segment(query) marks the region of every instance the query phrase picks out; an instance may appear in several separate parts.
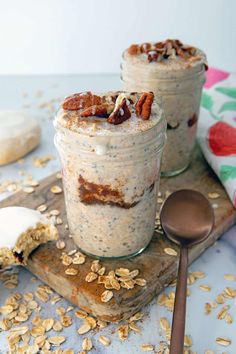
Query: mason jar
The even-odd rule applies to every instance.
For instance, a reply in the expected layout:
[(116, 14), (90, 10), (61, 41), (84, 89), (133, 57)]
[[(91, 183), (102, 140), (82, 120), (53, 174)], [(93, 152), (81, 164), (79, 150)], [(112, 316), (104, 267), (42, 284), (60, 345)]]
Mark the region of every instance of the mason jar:
[(86, 254), (100, 258), (127, 257), (138, 254), (146, 248), (150, 241), (154, 232), (156, 212), (156, 205), (159, 182), (161, 156), (165, 141), (166, 125), (162, 110), (156, 100), (152, 106), (150, 120), (142, 120), (133, 113), (130, 119), (118, 125), (109, 124), (104, 118), (90, 117), (76, 126), (68, 124), (72, 118), (78, 122), (77, 111), (70, 112), (61, 108), (54, 121), (56, 131), (55, 144), (59, 153), (62, 167), (62, 174), (69, 229), (76, 245)]
[(197, 54), (196, 56), (197, 60), (187, 61), (175, 57), (171, 60), (166, 60), (162, 62), (156, 61), (151, 62), (147, 61), (143, 54), (139, 55), (130, 55), (127, 49), (123, 54), (121, 78), (123, 82), (123, 89), (130, 91), (150, 91), (161, 96), (162, 100), (165, 117), (167, 121), (167, 141), (163, 153), (161, 171), (163, 176), (173, 176), (182, 172), (189, 166), (191, 159), (191, 155), (195, 142), (202, 89), (205, 79), (206, 61), (206, 57), (204, 53), (196, 48)]

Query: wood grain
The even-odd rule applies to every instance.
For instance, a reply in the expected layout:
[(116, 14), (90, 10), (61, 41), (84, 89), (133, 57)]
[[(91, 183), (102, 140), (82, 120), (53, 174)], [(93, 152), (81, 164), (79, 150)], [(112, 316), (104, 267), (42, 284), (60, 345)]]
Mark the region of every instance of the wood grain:
[[(149, 247), (140, 255), (128, 260), (106, 261), (101, 262), (108, 271), (122, 266), (131, 269), (140, 269), (140, 277), (147, 279), (147, 286), (143, 287), (137, 286), (130, 290), (122, 289), (118, 291), (114, 290), (114, 297), (107, 303), (102, 303), (100, 299), (102, 293), (105, 289), (103, 285), (96, 282), (88, 283), (84, 280), (86, 275), (89, 271), (92, 259), (88, 257), (83, 265), (74, 266), (79, 270), (78, 276), (69, 276), (64, 273), (66, 268), (61, 262), (60, 257), (62, 251), (58, 250), (52, 242), (37, 249), (31, 256), (27, 266), (30, 271), (72, 303), (79, 306), (100, 319), (108, 321), (117, 321), (128, 318), (146, 304), (172, 280), (176, 277), (178, 257), (170, 256), (164, 252), (164, 248), (171, 247), (178, 251), (177, 247), (169, 242), (163, 235), (155, 233)], [(174, 178), (161, 178), (161, 192), (167, 191), (172, 192), (178, 189), (186, 188), (198, 190), (205, 195), (213, 191), (220, 194), (220, 198), (213, 202), (219, 205), (215, 212), (215, 225), (211, 236), (203, 243), (192, 248), (189, 256), (190, 262), (197, 258), (204, 250), (216, 241), (236, 220), (236, 211), (233, 207), (219, 181), (203, 158), (198, 148), (194, 150), (193, 163), (187, 171)], [(69, 235), (69, 231), (65, 230), (66, 216), (63, 194), (55, 195), (49, 190), (53, 184), (61, 185), (61, 181), (57, 179), (55, 174), (42, 181), (33, 194), (29, 195), (23, 192), (19, 192), (0, 203), (1, 207), (13, 205), (18, 205), (35, 208), (42, 204), (47, 204), (48, 210), (57, 209), (61, 211), (61, 217), (64, 223), (58, 227), (61, 237), (66, 243), (66, 250), (73, 250), (75, 246)]]

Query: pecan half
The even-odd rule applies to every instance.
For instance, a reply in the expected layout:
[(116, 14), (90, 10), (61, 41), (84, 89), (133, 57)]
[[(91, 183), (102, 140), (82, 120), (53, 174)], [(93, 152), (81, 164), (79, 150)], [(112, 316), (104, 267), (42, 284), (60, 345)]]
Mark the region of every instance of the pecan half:
[(98, 105), (102, 104), (102, 98), (99, 96), (95, 95), (90, 92), (85, 92), (81, 93), (77, 93), (71, 96), (67, 97), (64, 101), (62, 105), (63, 109), (68, 110), (76, 110), (83, 109), (87, 108), (91, 106)]
[(95, 116), (100, 117), (107, 118), (114, 108), (114, 104), (105, 104), (105, 103), (101, 105), (94, 105), (84, 110), (80, 113), (80, 117), (86, 117)]
[(135, 44), (131, 45), (128, 49), (128, 53), (131, 55), (136, 55), (140, 54), (140, 46), (138, 44)]
[(118, 105), (110, 115), (108, 119), (108, 122), (111, 124), (117, 125), (123, 123), (123, 122), (131, 117), (131, 113), (126, 101), (126, 98), (123, 98), (119, 105)]
[(146, 93), (147, 92), (143, 93), (136, 104), (135, 108), (137, 116), (142, 118), (144, 120), (148, 120), (150, 117), (152, 104), (154, 99), (154, 95), (152, 92)]

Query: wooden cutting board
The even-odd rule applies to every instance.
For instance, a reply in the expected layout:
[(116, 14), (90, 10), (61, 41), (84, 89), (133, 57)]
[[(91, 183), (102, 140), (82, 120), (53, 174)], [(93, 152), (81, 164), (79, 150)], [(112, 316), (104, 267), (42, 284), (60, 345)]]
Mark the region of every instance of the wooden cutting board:
[[(165, 248), (170, 247), (178, 250), (176, 246), (172, 244), (162, 235), (155, 233), (152, 241), (148, 248), (140, 255), (128, 260), (106, 261), (101, 262), (108, 271), (120, 267), (140, 270), (140, 277), (146, 279), (147, 283), (145, 287), (136, 286), (130, 290), (124, 289), (114, 290), (114, 296), (108, 303), (103, 303), (100, 298), (105, 289), (103, 285), (96, 282), (89, 283), (85, 282), (85, 276), (90, 270), (92, 258), (87, 257), (84, 265), (75, 265), (79, 271), (77, 276), (70, 276), (65, 274), (66, 267), (60, 262), (61, 251), (56, 248), (53, 242), (40, 247), (32, 254), (27, 267), (35, 275), (72, 303), (103, 320), (110, 321), (117, 321), (128, 318), (148, 302), (176, 277), (178, 257), (169, 255), (164, 252)], [(236, 211), (233, 207), (219, 181), (203, 158), (198, 148), (196, 147), (192, 164), (187, 171), (176, 177), (170, 178), (162, 178), (160, 187), (162, 192), (168, 191), (172, 192), (178, 189), (186, 188), (198, 190), (206, 196), (210, 192), (216, 192), (220, 194), (219, 198), (211, 202), (219, 206), (215, 209), (215, 227), (207, 241), (191, 249), (189, 258), (191, 262), (195, 259), (230, 227), (236, 220)], [(69, 233), (65, 228), (66, 217), (63, 193), (56, 195), (49, 190), (54, 184), (61, 185), (61, 181), (57, 179), (55, 174), (42, 181), (33, 194), (27, 194), (23, 192), (19, 192), (0, 203), (0, 207), (16, 205), (35, 208), (42, 204), (47, 204), (48, 210), (57, 209), (61, 211), (61, 217), (64, 223), (58, 227), (61, 237), (66, 243), (66, 250), (71, 250), (75, 248), (72, 239), (68, 237)]]

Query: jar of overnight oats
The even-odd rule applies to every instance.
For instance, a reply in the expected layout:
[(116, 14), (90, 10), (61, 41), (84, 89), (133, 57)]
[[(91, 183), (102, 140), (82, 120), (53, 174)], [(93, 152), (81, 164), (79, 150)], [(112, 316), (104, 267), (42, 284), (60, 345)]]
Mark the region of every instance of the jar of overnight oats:
[(131, 91), (151, 91), (155, 94), (159, 94), (162, 98), (163, 108), (167, 124), (167, 142), (163, 154), (161, 169), (162, 175), (168, 176), (172, 176), (180, 173), (186, 169), (190, 163), (191, 159), (191, 153), (193, 149), (195, 141), (199, 111), (202, 88), (205, 81), (206, 61), (206, 56), (200, 49), (190, 46), (182, 44), (179, 40), (167, 40), (163, 42), (151, 43), (146, 43), (139, 45), (132, 45), (123, 53), (122, 70), (121, 76), (124, 90)]
[(166, 135), (166, 123), (160, 106), (152, 93), (136, 93), (110, 92), (100, 95), (85, 92), (73, 95), (65, 99), (54, 121), (56, 131), (55, 144), (60, 155), (66, 206), (69, 229), (76, 245), (85, 253), (99, 258), (108, 257), (128, 257), (142, 252), (148, 245), (152, 237), (154, 229), (161, 157)]

